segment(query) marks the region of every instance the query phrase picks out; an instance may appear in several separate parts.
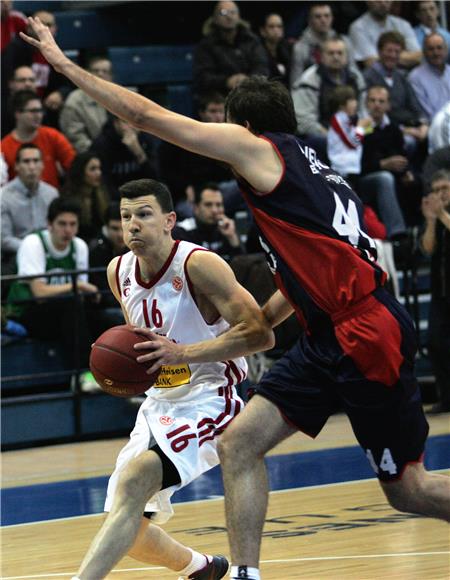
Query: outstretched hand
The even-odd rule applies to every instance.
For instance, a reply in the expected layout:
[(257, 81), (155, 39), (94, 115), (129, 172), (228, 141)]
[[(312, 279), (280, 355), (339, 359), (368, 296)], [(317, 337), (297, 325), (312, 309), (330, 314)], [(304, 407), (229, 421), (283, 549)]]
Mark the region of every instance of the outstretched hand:
[(150, 340), (144, 342), (136, 343), (134, 346), (135, 350), (142, 351), (147, 351), (147, 353), (137, 357), (137, 361), (141, 363), (152, 364), (147, 371), (147, 375), (155, 372), (163, 365), (173, 365), (183, 362), (183, 358), (182, 353), (183, 349), (182, 345), (176, 343), (145, 328), (140, 328), (134, 327), (133, 331), (146, 337)]
[(22, 39), (31, 45), (39, 49), (42, 54), (45, 58), (58, 72), (62, 72), (62, 65), (68, 60), (55, 41), (55, 40), (48, 27), (44, 25), (38, 17), (29, 17), (27, 19), (29, 26), (35, 34), (36, 38), (28, 35), (22, 32), (19, 33)]

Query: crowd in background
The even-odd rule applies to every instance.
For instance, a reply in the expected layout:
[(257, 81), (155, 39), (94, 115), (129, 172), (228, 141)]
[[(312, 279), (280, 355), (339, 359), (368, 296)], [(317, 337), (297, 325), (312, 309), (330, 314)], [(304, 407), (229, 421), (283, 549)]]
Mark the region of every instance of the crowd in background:
[[(392, 1), (366, 1), (366, 12), (347, 24), (346, 34), (338, 34), (333, 25), (333, 2), (308, 2), (308, 23), (295, 38), (285, 38), (283, 16), (265, 12), (264, 2), (260, 2), (261, 16), (258, 22), (245, 21), (245, 3), (225, 2), (211, 3), (211, 13), (194, 48), (192, 90), (195, 114), (202, 122), (225, 123), (225, 95), (251, 74), (278, 79), (290, 89), (296, 110), (298, 135), (327, 163), (349, 182), (364, 202), (367, 232), (376, 239), (381, 263), (390, 274), (392, 291), (398, 295), (397, 269), (407, 266), (415, 253), (431, 257), (432, 307), (430, 317), (430, 350), (441, 395), (440, 407), (450, 410), (450, 212), (450, 33), (440, 25), (439, 3), (429, 0), (414, 2), (413, 21), (392, 13)], [(28, 29), (24, 15), (15, 11), (10, 0), (1, 1), (2, 80), (1, 149), (2, 274), (36, 275), (58, 264), (62, 269), (105, 267), (112, 257), (127, 250), (121, 238), (118, 187), (129, 180), (152, 177), (167, 183), (174, 197), (178, 219), (174, 237), (202, 244), (242, 267), (242, 256), (259, 254), (258, 243), (233, 175), (228, 168), (216, 162), (159, 141), (115, 117), (49, 67), (39, 52), (21, 40), (18, 33)], [(87, 309), (95, 312), (93, 334), (120, 321), (120, 313), (106, 290), (104, 276), (79, 277), (79, 292), (87, 294)], [(56, 281), (39, 279), (26, 286), (36, 298), (67, 294), (71, 286), (61, 275)], [(24, 316), (16, 312), (9, 316), (36, 337), (43, 316), (50, 316), (39, 303)], [(111, 63), (105, 55), (93, 55), (85, 65), (91, 73), (105, 79), (115, 79)], [(56, 333), (74, 323), (68, 315), (52, 315), (54, 324), (50, 331)], [(52, 13), (40, 10), (35, 14), (57, 35), (57, 21)], [(52, 311), (64, 311), (62, 300)], [(14, 286), (13, 297), (24, 290)]]

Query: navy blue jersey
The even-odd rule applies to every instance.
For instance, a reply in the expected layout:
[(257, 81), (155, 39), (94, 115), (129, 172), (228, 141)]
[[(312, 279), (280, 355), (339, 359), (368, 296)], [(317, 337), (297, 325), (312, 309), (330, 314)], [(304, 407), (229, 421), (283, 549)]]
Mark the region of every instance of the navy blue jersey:
[(260, 137), (272, 143), (283, 165), (283, 172), (279, 182), (270, 194), (262, 194), (256, 191), (243, 179), (239, 178), (242, 192), (252, 212), (261, 236), (261, 241), (278, 286), (296, 310), (298, 316), (313, 333), (342, 315), (384, 283), (386, 276), (376, 262), (375, 242), (367, 235), (363, 222), (363, 207), (361, 201), (342, 177), (317, 159), (315, 151), (293, 135), (281, 133), (266, 133)]

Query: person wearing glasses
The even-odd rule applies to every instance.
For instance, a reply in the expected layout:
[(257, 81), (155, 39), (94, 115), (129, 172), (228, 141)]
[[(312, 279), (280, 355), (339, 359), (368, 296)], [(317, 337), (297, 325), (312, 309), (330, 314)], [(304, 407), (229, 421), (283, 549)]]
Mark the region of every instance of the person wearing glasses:
[(216, 91), (227, 93), (250, 75), (260, 75), (269, 76), (269, 65), (267, 56), (260, 40), (250, 29), (249, 24), (241, 19), (239, 8), (235, 2), (227, 1), (216, 2), (212, 16), (205, 23), (203, 27), (204, 38), (197, 46), (194, 53), (193, 66), (193, 85), (195, 94)]
[(41, 100), (33, 91), (24, 90), (17, 92), (14, 96), (12, 106), (15, 119), (14, 129), (1, 140), (1, 149), (8, 167), (9, 179), (13, 179), (16, 175), (15, 165), (16, 155), (20, 146), (25, 143), (32, 143), (38, 146), (42, 152), (44, 164), (42, 175), (42, 180), (59, 189), (60, 179), (58, 171), (58, 164), (65, 172), (70, 168), (75, 152), (71, 144), (61, 132), (51, 127), (43, 126), (42, 122), (44, 110)]

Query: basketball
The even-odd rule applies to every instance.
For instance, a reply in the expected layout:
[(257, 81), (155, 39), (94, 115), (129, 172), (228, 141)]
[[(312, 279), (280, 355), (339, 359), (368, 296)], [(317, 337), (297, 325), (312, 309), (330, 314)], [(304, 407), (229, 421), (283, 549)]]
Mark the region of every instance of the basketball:
[(111, 328), (104, 332), (95, 342), (91, 350), (89, 363), (91, 371), (100, 387), (109, 394), (120, 397), (129, 397), (143, 393), (154, 384), (160, 374), (160, 370), (150, 375), (145, 372), (151, 366), (137, 362), (136, 358), (142, 353), (137, 351), (132, 347), (139, 342), (145, 342), (149, 339), (134, 332), (129, 325), (119, 325)]

